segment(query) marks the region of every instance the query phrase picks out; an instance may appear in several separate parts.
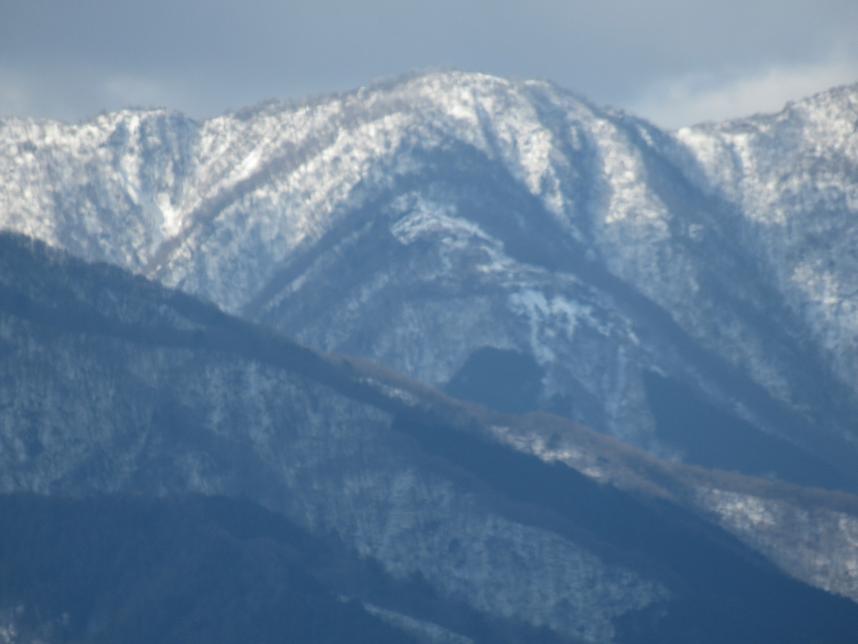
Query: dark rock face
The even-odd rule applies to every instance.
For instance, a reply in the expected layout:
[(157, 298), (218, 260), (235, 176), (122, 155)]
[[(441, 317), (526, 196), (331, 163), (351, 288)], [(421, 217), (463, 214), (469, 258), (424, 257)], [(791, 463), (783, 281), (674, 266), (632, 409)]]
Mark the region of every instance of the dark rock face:
[(506, 413), (524, 413), (538, 410), (543, 375), (543, 371), (532, 357), (509, 350), (501, 350), (490, 347), (485, 347), (475, 351), (445, 387), (445, 392), (457, 398), (478, 403), (486, 407)]

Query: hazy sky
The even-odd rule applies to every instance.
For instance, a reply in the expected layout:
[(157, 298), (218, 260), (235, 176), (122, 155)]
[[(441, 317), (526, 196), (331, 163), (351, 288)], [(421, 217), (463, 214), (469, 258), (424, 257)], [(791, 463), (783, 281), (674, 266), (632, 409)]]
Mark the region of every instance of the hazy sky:
[(172, 107), (203, 117), (272, 97), (293, 98), (348, 88), (415, 69), (450, 67), (516, 77), (549, 79), (599, 102), (622, 107), (667, 126), (778, 109), (784, 102), (837, 84), (858, 81), (858, 0), (495, 0), (437, 0), (418, 2), (403, 0), (241, 0), (153, 0), (133, 2), (118, 0), (0, 0), (0, 114), (27, 114), (75, 119), (127, 105)]

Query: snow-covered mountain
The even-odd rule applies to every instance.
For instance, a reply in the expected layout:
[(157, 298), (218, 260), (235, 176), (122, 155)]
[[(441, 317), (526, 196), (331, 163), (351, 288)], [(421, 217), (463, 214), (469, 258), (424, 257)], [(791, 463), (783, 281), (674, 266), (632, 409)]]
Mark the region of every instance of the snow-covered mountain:
[(601, 108), (545, 82), (515, 82), (484, 75), (452, 72), (419, 75), (301, 104), (272, 103), (201, 122), (162, 110), (117, 112), (78, 124), (8, 118), (0, 122), (0, 220), (2, 227), (34, 236), (88, 259), (108, 261), (214, 301), (226, 310), (275, 327), (315, 348), (367, 357), (436, 386), (485, 378), (485, 349), (494, 349), (501, 366), (528, 363), (537, 380), (534, 403), (659, 453), (697, 463), (857, 489), (858, 438), (853, 421), (858, 411), (858, 183), (858, 84), (790, 104), (779, 114), (666, 132), (626, 114)]

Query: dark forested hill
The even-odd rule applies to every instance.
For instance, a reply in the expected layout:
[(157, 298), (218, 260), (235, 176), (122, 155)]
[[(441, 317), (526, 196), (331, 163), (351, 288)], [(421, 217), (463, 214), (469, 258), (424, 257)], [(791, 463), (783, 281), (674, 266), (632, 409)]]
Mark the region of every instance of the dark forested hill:
[[(432, 641), (711, 642), (851, 642), (858, 629), (858, 605), (819, 588), (855, 596), (850, 542), (858, 517), (855, 498), (659, 462), (631, 448), (550, 415), (507, 416), (452, 400), (439, 392), (359, 361), (321, 355), (189, 297), (104, 264), (90, 266), (24, 237), (0, 236), (0, 487), (5, 530), (1, 543), (3, 633), (31, 633), (60, 641), (122, 639), (138, 625), (164, 641), (201, 641), (220, 623), (222, 641), (247, 641), (247, 632), (289, 640), (288, 629), (320, 629), (310, 641), (377, 641), (400, 636)], [(188, 494), (244, 499), (209, 501)], [(245, 612), (245, 621), (230, 622), (232, 611)]]
[(158, 499), (135, 496), (95, 497), (79, 500), (21, 494), (0, 497), (3, 529), (0, 533), (0, 601), (6, 641), (164, 643), (309, 642), (412, 642), (412, 637), (370, 615), (362, 606), (320, 583), (321, 571), (338, 566), (337, 555), (282, 518), (244, 501), (205, 497)]

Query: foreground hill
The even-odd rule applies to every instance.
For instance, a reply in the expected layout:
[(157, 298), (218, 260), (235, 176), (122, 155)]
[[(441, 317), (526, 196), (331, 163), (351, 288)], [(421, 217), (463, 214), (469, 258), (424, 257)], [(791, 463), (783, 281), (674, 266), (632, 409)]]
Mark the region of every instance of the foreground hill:
[[(325, 588), (325, 569), (343, 566), (342, 556), (284, 520), (244, 501), (201, 497), (155, 499), (132, 496), (99, 496), (81, 501), (31, 495), (0, 496), (3, 529), (0, 533), (0, 631), (4, 642), (204, 643), (229, 642), (344, 642), (349, 641), (412, 642), (417, 640), (378, 619), (356, 602), (342, 600), (338, 588)], [(351, 574), (360, 579), (360, 567), (352, 563)]]
[[(16, 118), (0, 121), (0, 224), (92, 260), (108, 261), (213, 301), (224, 309), (282, 331), (315, 349), (363, 356), (432, 385), (487, 404), (516, 400), (510, 411), (550, 410), (670, 458), (799, 482), (858, 491), (858, 456), (854, 420), (858, 412), (858, 322), (856, 205), (858, 88), (842, 87), (790, 105), (778, 114), (665, 132), (644, 121), (593, 105), (550, 84), (452, 72), (421, 75), (300, 104), (272, 103), (201, 122), (161, 110), (116, 112), (76, 125)], [(518, 386), (514, 396), (491, 395)]]
[[(86, 624), (98, 634), (123, 632), (126, 622), (103, 626), (110, 596), (129, 579), (111, 581), (110, 565), (121, 566), (128, 543), (107, 520), (87, 528), (86, 515), (103, 511), (124, 525), (141, 511), (228, 555), (247, 551), (252, 570), (266, 562), (291, 574), (266, 579), (275, 600), (257, 606), (265, 629), (278, 601), (297, 592), (291, 581), (313, 580), (310, 617), (332, 614), (331, 597), (346, 597), (350, 619), (376, 629), (381, 618), (423, 640), (630, 642), (851, 642), (858, 627), (858, 605), (795, 579), (856, 598), (854, 539), (858, 506), (854, 497), (660, 463), (636, 450), (550, 415), (510, 416), (464, 404), (368, 364), (318, 354), (193, 299), (106, 265), (88, 266), (22, 237), (2, 236), (0, 244), (0, 491), (80, 498), (114, 493), (169, 499), (189, 493), (243, 498), (296, 527), (262, 530), (274, 543), (245, 544), (239, 526), (278, 524), (260, 509), (187, 509), (190, 517), (182, 524), (183, 507), (140, 500), (75, 503), (15, 496), (0, 505), (10, 518), (0, 562), (8, 571), (0, 597), (11, 627), (75, 637)], [(148, 600), (144, 589), (160, 587), (143, 566), (141, 595), (126, 606), (130, 621), (152, 614), (152, 629), (163, 628), (164, 639), (188, 632), (203, 637), (192, 621), (170, 621), (168, 608)], [(92, 582), (79, 595), (68, 579), (88, 578), (63, 567), (33, 575), (25, 562), (91, 552), (96, 543), (105, 551), (104, 561), (92, 563)], [(211, 580), (221, 590), (194, 597), (195, 583), (175, 588), (181, 607), (233, 605), (231, 569)], [(168, 569), (185, 542), (178, 536), (153, 552), (152, 576)], [(342, 563), (330, 575), (313, 562), (290, 568), (307, 550), (326, 552)], [(79, 536), (69, 543), (25, 536), (42, 523)], [(367, 584), (360, 571), (375, 561), (378, 583)]]

